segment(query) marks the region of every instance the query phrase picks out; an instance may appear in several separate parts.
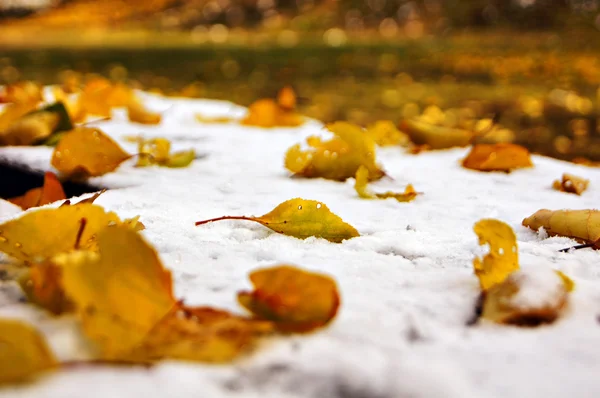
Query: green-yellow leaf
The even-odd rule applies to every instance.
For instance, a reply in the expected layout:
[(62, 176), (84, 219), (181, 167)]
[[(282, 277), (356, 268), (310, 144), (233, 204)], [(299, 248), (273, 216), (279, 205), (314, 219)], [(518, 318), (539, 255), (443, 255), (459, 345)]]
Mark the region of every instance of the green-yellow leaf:
[(257, 222), (279, 233), (303, 239), (313, 236), (323, 238), (338, 243), (344, 240), (359, 236), (358, 231), (353, 227), (345, 222), (338, 216), (331, 212), (326, 205), (318, 201), (295, 198), (283, 202), (270, 212), (260, 217), (244, 216), (226, 216), (213, 219), (195, 222), (199, 225), (221, 220), (245, 220)]

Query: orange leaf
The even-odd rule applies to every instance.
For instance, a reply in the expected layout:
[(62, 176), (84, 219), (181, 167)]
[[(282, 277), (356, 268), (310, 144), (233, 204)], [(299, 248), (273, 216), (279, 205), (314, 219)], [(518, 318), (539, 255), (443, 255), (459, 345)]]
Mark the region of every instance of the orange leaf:
[(148, 111), (139, 100), (134, 99), (129, 102), (127, 106), (128, 118), (130, 121), (142, 124), (148, 124), (153, 125), (161, 123), (161, 114)]
[(462, 162), (463, 167), (481, 171), (501, 171), (508, 172), (513, 169), (531, 167), (533, 166), (530, 157), (529, 151), (520, 145), (500, 143), (502, 144), (478, 144), (473, 146), (469, 154)]
[(279, 330), (287, 332), (307, 332), (325, 325), (331, 321), (336, 315), (340, 301), (336, 284), (330, 277), (312, 272), (301, 270), (291, 266), (284, 265), (276, 267), (258, 270), (251, 273), (250, 278), (255, 290), (251, 292), (238, 292), (238, 301), (258, 318), (273, 321)]
[(73, 304), (67, 297), (62, 287), (62, 271), (60, 267), (50, 261), (42, 263), (37, 263), (31, 266), (28, 271), (19, 280), (20, 284), (30, 301), (46, 309), (56, 315), (73, 310)]
[(586, 179), (570, 174), (564, 173), (561, 180), (555, 180), (553, 183), (553, 188), (559, 191), (570, 193), (574, 193), (580, 195), (586, 190), (590, 181)]
[(297, 99), (294, 91), (290, 86), (285, 86), (280, 90), (278, 94), (277, 101), (278, 105), (283, 109), (288, 110), (292, 110), (296, 108)]
[(43, 186), (40, 188), (35, 188), (30, 190), (21, 196), (9, 199), (9, 201), (19, 206), (24, 210), (34, 207), (42, 206), (60, 200), (66, 199), (65, 193), (60, 182), (54, 173), (50, 172), (45, 172)]
[(66, 133), (64, 137), (59, 141), (53, 153), (51, 163), (56, 169), (70, 177), (81, 177), (86, 178), (92, 176), (99, 176), (115, 170), (122, 162), (132, 157), (127, 153), (116, 143), (98, 129), (85, 127), (79, 127)]
[(248, 113), (246, 117), (241, 122), (241, 124), (268, 128), (280, 126), (285, 127), (291, 127), (298, 126), (304, 123), (303, 118), (294, 111), (296, 100), (293, 90), (289, 87), (284, 87), (279, 93), (277, 101), (270, 99), (262, 99), (258, 100), (249, 106)]
[(24, 103), (38, 103), (43, 101), (43, 90), (41, 86), (31, 81), (24, 81), (6, 86), (5, 94), (1, 102)]

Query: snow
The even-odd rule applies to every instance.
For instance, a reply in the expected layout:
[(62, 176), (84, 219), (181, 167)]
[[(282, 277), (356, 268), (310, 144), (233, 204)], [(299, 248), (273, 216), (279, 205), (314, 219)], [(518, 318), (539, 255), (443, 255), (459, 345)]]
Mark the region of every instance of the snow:
[[(260, 129), (232, 124), (200, 124), (193, 115), (241, 117), (245, 109), (226, 102), (144, 96), (153, 109), (166, 110), (160, 126), (145, 126), (128, 123), (123, 112), (116, 112), (113, 120), (96, 124), (133, 153), (136, 147), (122, 138), (129, 135), (172, 138), (175, 150), (193, 148), (203, 156), (186, 169), (133, 168), (134, 160), (126, 162), (116, 172), (92, 179), (90, 183), (112, 188), (95, 202), (125, 218), (140, 215), (147, 229), (141, 233), (157, 248), (165, 265), (173, 271), (176, 295), (191, 305), (207, 304), (241, 313), (235, 299), (236, 291), (250, 288), (247, 273), (257, 268), (286, 263), (334, 276), (341, 291), (341, 309), (331, 325), (310, 335), (270, 338), (248, 355), (229, 365), (211, 365), (166, 361), (152, 368), (73, 367), (38, 378), (35, 382), (0, 389), (1, 397), (190, 397), (345, 397), (531, 397), (598, 396), (600, 392), (600, 326), (596, 318), (600, 309), (600, 253), (587, 248), (564, 254), (557, 250), (577, 244), (573, 240), (560, 237), (547, 238), (520, 225), (522, 220), (539, 209), (592, 209), (600, 202), (599, 170), (534, 155), (534, 167), (509, 174), (476, 172), (459, 166), (468, 149), (455, 149), (410, 155), (397, 148), (378, 149), (378, 160), (391, 177), (370, 185), (374, 191), (402, 191), (409, 182), (422, 194), (412, 203), (359, 199), (352, 187), (353, 180), (342, 183), (318, 179), (291, 179), (282, 164), (286, 149), (313, 134), (322, 134), (322, 125), (314, 120), (299, 128)], [(471, 261), (481, 251), (472, 225), (481, 218), (496, 218), (508, 223), (517, 235), (521, 268), (545, 267), (562, 271), (577, 283), (566, 313), (553, 324), (529, 330), (486, 323), (468, 327), (479, 292)], [(252, 222), (225, 221), (194, 227), (194, 221), (225, 215), (261, 215), (293, 196), (318, 200), (359, 230), (362, 236), (336, 244), (313, 238), (302, 240), (280, 235)], [(13, 282), (0, 284), (0, 317), (15, 317), (29, 321), (44, 333), (56, 354), (63, 360), (86, 359), (89, 351), (68, 317), (55, 318), (18, 301), (20, 292)], [(0, 148), (0, 157), (41, 170), (49, 170), (50, 147)], [(582, 197), (551, 190), (552, 181), (567, 172), (592, 180)]]
[(520, 288), (515, 295), (509, 298), (509, 305), (514, 308), (529, 309), (555, 308), (560, 305), (565, 290), (563, 281), (559, 275), (550, 269), (542, 267), (538, 267), (524, 270), (511, 274), (511, 281)]

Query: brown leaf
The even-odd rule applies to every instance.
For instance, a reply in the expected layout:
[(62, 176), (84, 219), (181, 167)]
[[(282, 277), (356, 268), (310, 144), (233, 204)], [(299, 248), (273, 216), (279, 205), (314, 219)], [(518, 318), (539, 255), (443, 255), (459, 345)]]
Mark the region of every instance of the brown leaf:
[(562, 181), (556, 179), (553, 183), (553, 188), (556, 190), (569, 193), (574, 193), (580, 195), (586, 190), (588, 186), (590, 181), (586, 179), (570, 174), (565, 173), (562, 177)]
[(250, 278), (255, 290), (251, 292), (245, 291), (238, 293), (238, 301), (258, 318), (273, 321), (278, 329), (285, 332), (307, 332), (326, 325), (334, 318), (337, 312), (340, 302), (336, 284), (330, 277), (324, 275), (302, 270), (287, 265), (258, 270), (251, 273)]

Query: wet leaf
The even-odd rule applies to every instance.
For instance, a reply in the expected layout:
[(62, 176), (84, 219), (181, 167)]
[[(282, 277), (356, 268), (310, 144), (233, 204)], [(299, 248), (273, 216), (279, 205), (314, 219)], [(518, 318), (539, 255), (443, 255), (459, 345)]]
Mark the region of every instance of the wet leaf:
[(600, 239), (600, 210), (558, 210), (554, 211), (546, 209), (542, 209), (523, 220), (522, 225), (536, 231), (543, 226), (549, 236), (562, 236), (571, 238), (583, 243), (597, 244)]
[(307, 332), (326, 325), (335, 317), (340, 303), (339, 295), (335, 281), (329, 277), (324, 275), (302, 270), (292, 266), (283, 265), (275, 267), (257, 270), (251, 273), (250, 278), (255, 290), (249, 292), (244, 291), (237, 294), (239, 303), (260, 319), (272, 320), (278, 329), (285, 332)]
[(474, 224), (474, 231), (478, 236), (480, 245), (489, 244), (490, 252), (483, 259), (475, 258), (473, 262), (475, 273), (479, 279), (480, 285), (483, 292), (498, 284), (503, 282), (510, 274), (519, 269), (518, 256), (518, 249), (516, 241), (516, 237), (511, 227), (505, 223), (494, 219), (483, 219)]
[(443, 126), (440, 126), (422, 121), (411, 119), (401, 121), (400, 129), (408, 134), (411, 140), (416, 144), (420, 146), (425, 145), (432, 149), (444, 149), (454, 147), (461, 147), (469, 145), (473, 137), (473, 133), (467, 130)]
[(570, 174), (564, 173), (561, 180), (555, 180), (553, 183), (553, 188), (556, 190), (569, 193), (574, 193), (580, 195), (586, 190), (588, 186), (590, 181), (586, 179)]
[[(0, 251), (10, 255), (18, 259), (32, 263), (41, 262), (62, 253), (72, 251), (79, 244), (79, 248), (87, 250), (94, 250), (96, 243), (96, 233), (107, 226), (118, 225), (122, 223), (114, 212), (107, 212), (100, 206), (86, 203), (70, 206), (62, 206), (57, 208), (41, 209), (25, 213), (20, 217), (6, 222), (0, 225)], [(85, 219), (85, 226), (82, 230), (82, 219)]]
[(399, 130), (394, 123), (388, 120), (380, 120), (367, 127), (366, 132), (375, 142), (378, 146), (408, 146), (410, 143), (410, 138), (404, 133)]
[(473, 146), (470, 152), (462, 163), (463, 167), (480, 171), (499, 171), (508, 172), (514, 169), (521, 168), (533, 167), (530, 157), (529, 151), (525, 148), (521, 146), (513, 144), (478, 144)]
[(40, 333), (30, 326), (22, 322), (16, 320), (0, 319), (0, 384), (17, 382), (43, 371), (53, 368), (57, 363), (45, 340)]
[(395, 193), (390, 191), (383, 193), (374, 193), (370, 192), (367, 186), (368, 184), (368, 170), (364, 166), (360, 166), (356, 174), (354, 187), (357, 193), (361, 198), (368, 199), (382, 199), (393, 198), (400, 202), (409, 202), (415, 199), (418, 194), (410, 183), (403, 193)]
[(278, 127), (294, 127), (304, 124), (304, 118), (295, 112), (296, 98), (295, 94), (290, 87), (285, 87), (279, 92), (277, 101), (270, 99), (262, 99), (258, 100), (249, 106), (247, 115), (240, 124), (267, 128)]
[(285, 156), (285, 167), (295, 175), (310, 178), (316, 178), (320, 177), (333, 180), (342, 181), (354, 176), (361, 165), (366, 167), (369, 172), (369, 180), (375, 180), (380, 178), (385, 174), (376, 163), (375, 143), (359, 126), (346, 122), (336, 122), (325, 126), (336, 136), (328, 141), (322, 141), (317, 137), (308, 137), (307, 142), (311, 148), (305, 151), (301, 150), (300, 145), (295, 145), (288, 150)]
[(127, 106), (127, 112), (129, 121), (137, 123), (144, 124), (155, 125), (160, 123), (162, 117), (160, 113), (152, 112), (146, 109), (142, 103), (137, 99), (132, 99)]
[(142, 139), (138, 139), (138, 161), (135, 167), (145, 167), (147, 166), (156, 165), (173, 168), (188, 167), (195, 158), (195, 151), (191, 150), (173, 153), (170, 153), (171, 144), (170, 141), (164, 138), (156, 138), (147, 140)]
[(29, 301), (57, 315), (74, 310), (73, 303), (67, 298), (62, 286), (62, 268), (50, 261), (44, 261), (46, 262), (33, 264), (18, 280)]
[(42, 188), (35, 188), (28, 191), (23, 195), (21, 196), (9, 199), (10, 202), (19, 206), (24, 210), (34, 207), (42, 206), (60, 200), (66, 199), (66, 195), (60, 182), (54, 173), (50, 172), (46, 172), (44, 175), (44, 180)]
[(312, 236), (326, 239), (332, 242), (338, 243), (344, 240), (359, 236), (358, 231), (350, 225), (344, 222), (341, 218), (330, 211), (326, 205), (318, 201), (295, 198), (282, 203), (270, 212), (260, 217), (246, 216), (227, 216), (196, 222), (196, 226), (212, 222), (222, 220), (244, 220), (257, 222), (276, 232), (297, 238), (304, 239)]
[(550, 323), (557, 319), (567, 302), (569, 292), (573, 287), (573, 282), (563, 274), (549, 269), (541, 269), (534, 272), (530, 270), (519, 270), (509, 275), (504, 281), (493, 286), (486, 292), (482, 313), (482, 318), (498, 323), (522, 326), (537, 326), (541, 324)]
[(103, 175), (114, 170), (123, 162), (131, 157), (113, 140), (98, 129), (85, 127), (79, 127), (67, 133), (66, 133), (56, 147), (53, 153), (51, 162), (52, 166), (64, 174), (72, 178), (84, 178)]

